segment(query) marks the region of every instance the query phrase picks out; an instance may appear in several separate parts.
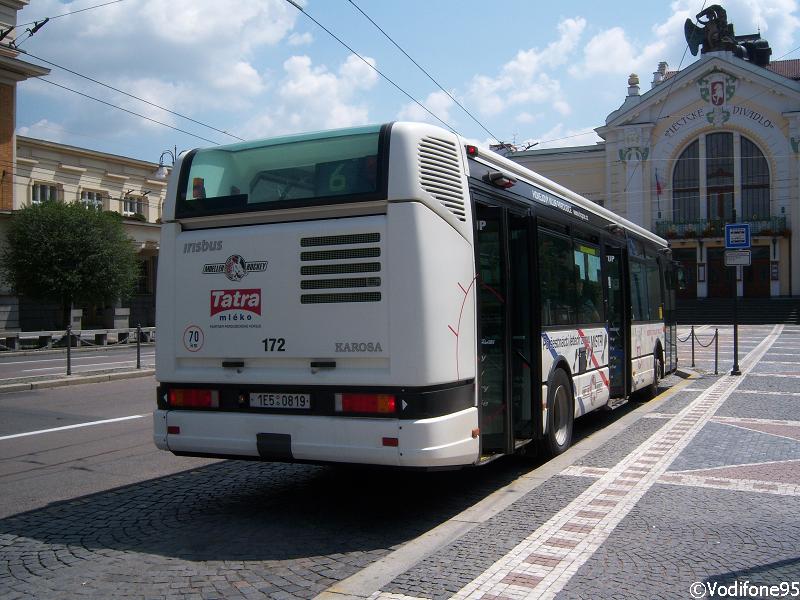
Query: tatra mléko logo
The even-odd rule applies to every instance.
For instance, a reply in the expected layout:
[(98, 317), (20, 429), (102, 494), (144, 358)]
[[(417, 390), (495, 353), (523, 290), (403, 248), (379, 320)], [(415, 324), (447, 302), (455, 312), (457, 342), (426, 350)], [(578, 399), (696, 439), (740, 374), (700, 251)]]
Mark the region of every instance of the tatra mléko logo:
[(251, 313), (261, 316), (261, 289), (240, 289), (238, 290), (211, 290), (210, 295), (210, 316), (227, 311), (239, 311), (243, 313)]
[(263, 272), (267, 270), (268, 261), (264, 260), (260, 261), (247, 261), (240, 255), (236, 254), (228, 257), (224, 263), (216, 263), (204, 264), (202, 274), (213, 274), (224, 273), (227, 278), (232, 281), (241, 281), (248, 273), (255, 272)]

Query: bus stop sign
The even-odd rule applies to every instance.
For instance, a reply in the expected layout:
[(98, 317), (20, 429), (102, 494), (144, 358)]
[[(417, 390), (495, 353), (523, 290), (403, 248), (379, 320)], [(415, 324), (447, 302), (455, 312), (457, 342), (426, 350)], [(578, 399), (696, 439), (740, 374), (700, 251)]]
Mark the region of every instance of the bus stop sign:
[(750, 225), (746, 223), (744, 224), (726, 224), (725, 229), (725, 245), (726, 249), (743, 249), (750, 248), (751, 244), (750, 229)]

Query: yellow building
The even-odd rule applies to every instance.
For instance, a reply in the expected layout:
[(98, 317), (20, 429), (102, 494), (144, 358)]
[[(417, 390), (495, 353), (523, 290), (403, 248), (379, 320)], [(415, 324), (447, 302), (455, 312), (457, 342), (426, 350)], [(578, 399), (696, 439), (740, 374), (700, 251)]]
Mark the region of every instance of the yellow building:
[(740, 57), (730, 50), (704, 51), (699, 60), (678, 72), (669, 71), (665, 62), (657, 67), (650, 90), (642, 94), (638, 77), (631, 74), (624, 103), (596, 131), (603, 141), (594, 146), (521, 151), (508, 154), (512, 159), (576, 191), (635, 222), (671, 240), (674, 258), (684, 264), (687, 282), (683, 297), (731, 297), (733, 269), (724, 266), (724, 225), (733, 219), (750, 224), (752, 239), (752, 266), (743, 268), (736, 285), (739, 296), (762, 297), (800, 295), (800, 246), (791, 234), (800, 230), (800, 60), (776, 61), (765, 67)]

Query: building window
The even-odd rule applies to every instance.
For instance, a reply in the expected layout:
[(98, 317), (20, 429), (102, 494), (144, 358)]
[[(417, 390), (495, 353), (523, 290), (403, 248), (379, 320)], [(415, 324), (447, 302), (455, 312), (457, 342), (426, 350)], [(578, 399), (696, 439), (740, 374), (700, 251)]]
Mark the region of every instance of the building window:
[(700, 192), (699, 181), (699, 143), (696, 139), (683, 152), (677, 161), (673, 175), (673, 221), (677, 223), (691, 222), (699, 219), (699, 205), (698, 201)]
[(100, 210), (103, 208), (103, 192), (84, 190), (81, 193), (80, 200), (86, 208), (94, 208)]
[(129, 216), (136, 214), (143, 214), (143, 197), (127, 195), (123, 199), (123, 215)]
[[(750, 221), (770, 219), (770, 175), (768, 162), (756, 144), (744, 136), (740, 136), (740, 151), (737, 156), (734, 134), (730, 132), (718, 132), (705, 135), (703, 140), (697, 139), (687, 146), (676, 161), (672, 177), (673, 223), (692, 223), (704, 217), (701, 207), (705, 209), (705, 220), (727, 222), (732, 219), (737, 191), (741, 199), (741, 219)], [(705, 169), (705, 182), (701, 189), (700, 168)], [(700, 157), (700, 140), (705, 143), (705, 155)], [(738, 168), (741, 184), (737, 190), (735, 173)]]
[(742, 137), (741, 142), (742, 195), (742, 219), (765, 220), (770, 218), (770, 201), (769, 168), (766, 160), (763, 154), (756, 145), (746, 138)]
[(706, 185), (707, 215), (709, 219), (716, 220), (722, 219), (726, 222), (731, 221), (734, 204), (734, 165), (733, 134), (728, 132), (710, 134), (706, 136)]
[(45, 202), (54, 202), (58, 200), (58, 189), (56, 185), (47, 183), (34, 183), (32, 190), (31, 204), (39, 204)]

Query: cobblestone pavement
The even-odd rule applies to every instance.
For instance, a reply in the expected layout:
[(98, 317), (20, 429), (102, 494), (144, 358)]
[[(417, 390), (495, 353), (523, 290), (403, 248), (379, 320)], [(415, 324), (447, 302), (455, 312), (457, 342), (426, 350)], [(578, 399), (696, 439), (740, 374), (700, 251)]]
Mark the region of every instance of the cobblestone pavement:
[(497, 463), (486, 470), (437, 473), (404, 472), (231, 461), (222, 461), (202, 468), (53, 505), (0, 520), (0, 599), (9, 600), (19, 598), (54, 599), (77, 598), (211, 599), (216, 598), (311, 598), (338, 580), (348, 576), (517, 478), (529, 466), (518, 462)]
[[(732, 353), (720, 376), (713, 376), (713, 357), (695, 355), (701, 375), (666, 401), (656, 400), (651, 410), (625, 430), (569, 466), (481, 526), (430, 555), (373, 594), (374, 599), (452, 598), (497, 600), (531, 598), (679, 598), (708, 597), (713, 585), (728, 586), (745, 580), (762, 585), (800, 585), (800, 369), (788, 363), (800, 355), (800, 327), (740, 327), (740, 377), (729, 376)], [(488, 566), (487, 546), (494, 550), (494, 561)], [(720, 339), (729, 344), (729, 331), (720, 331)], [(767, 597), (757, 589), (751, 597)]]

